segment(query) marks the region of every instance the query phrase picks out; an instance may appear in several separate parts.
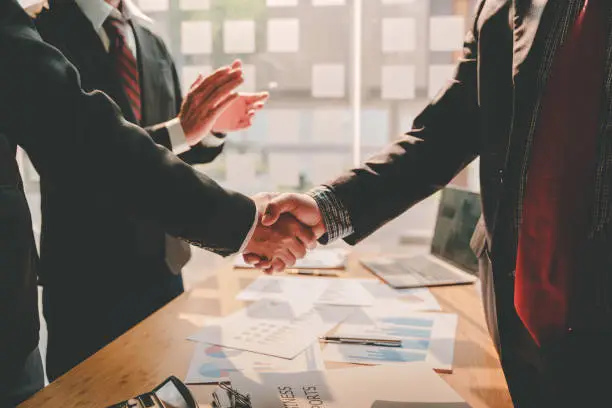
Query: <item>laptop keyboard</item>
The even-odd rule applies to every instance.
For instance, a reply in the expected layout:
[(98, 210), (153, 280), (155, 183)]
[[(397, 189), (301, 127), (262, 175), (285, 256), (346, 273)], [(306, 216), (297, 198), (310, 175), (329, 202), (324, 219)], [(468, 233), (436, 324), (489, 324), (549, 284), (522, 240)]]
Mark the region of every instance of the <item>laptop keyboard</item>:
[(365, 262), (365, 264), (371, 266), (373, 270), (392, 285), (396, 284), (400, 287), (404, 283), (429, 285), (444, 282), (453, 281), (457, 280), (457, 274), (432, 260), (424, 256), (420, 256), (403, 259), (397, 258), (391, 263), (380, 263), (373, 261)]
[(417, 283), (439, 282), (457, 279), (457, 275), (441, 265), (425, 257), (417, 257), (410, 260), (406, 260), (400, 263), (404, 270), (405, 274), (407, 270), (414, 277)]

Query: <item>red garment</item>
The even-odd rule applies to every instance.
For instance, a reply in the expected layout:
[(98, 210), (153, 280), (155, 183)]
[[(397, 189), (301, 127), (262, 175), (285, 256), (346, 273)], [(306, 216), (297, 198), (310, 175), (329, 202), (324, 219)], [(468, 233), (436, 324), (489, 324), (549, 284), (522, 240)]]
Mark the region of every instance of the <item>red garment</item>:
[(555, 57), (544, 93), (536, 131), (533, 142), (523, 205), (523, 221), (519, 233), (514, 302), (519, 316), (537, 343), (552, 339), (571, 329), (569, 319), (577, 304), (573, 304), (570, 289), (580, 276), (581, 254), (586, 245), (593, 204), (594, 186), (597, 157), (597, 145), (602, 104), (607, 42), (606, 0), (588, 0)]
[(110, 53), (113, 58), (116, 71), (137, 123), (140, 123), (142, 116), (142, 106), (138, 64), (134, 55), (127, 44), (125, 36), (125, 30), (130, 29), (127, 22), (109, 16), (104, 25), (111, 41)]

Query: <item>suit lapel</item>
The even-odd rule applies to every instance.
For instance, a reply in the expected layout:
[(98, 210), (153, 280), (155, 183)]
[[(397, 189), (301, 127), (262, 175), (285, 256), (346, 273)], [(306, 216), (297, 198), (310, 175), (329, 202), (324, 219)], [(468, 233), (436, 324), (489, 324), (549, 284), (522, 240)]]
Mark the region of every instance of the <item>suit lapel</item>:
[[(94, 29), (91, 23), (75, 2), (66, 2), (56, 6), (51, 12), (54, 16), (54, 24), (65, 33), (64, 45), (62, 50), (78, 69), (81, 74), (82, 84), (85, 90), (89, 91), (99, 89), (106, 93), (118, 104), (127, 120), (135, 123), (135, 118), (119, 81), (110, 57), (103, 45), (98, 34)], [(67, 31), (65, 27), (72, 27)]]
[(610, 186), (612, 186), (612, 76), (612, 4), (609, 11), (609, 30), (607, 56), (606, 76), (604, 85), (605, 99), (604, 112), (602, 116), (601, 131), (601, 138), (599, 146), (599, 153), (597, 170), (596, 175), (596, 184), (593, 234), (598, 234), (605, 231), (609, 226), (612, 221), (612, 192)]
[(147, 124), (152, 115), (150, 110), (151, 106), (144, 101), (152, 101), (152, 95), (148, 95), (147, 92), (152, 92), (157, 88), (156, 77), (148, 74), (157, 70), (146, 69), (145, 67), (151, 67), (158, 62), (153, 59), (156, 49), (151, 35), (139, 24), (131, 22), (134, 31), (137, 47), (140, 84), (142, 115), (142, 123)]
[(513, 27), (514, 39), (513, 52), (514, 114), (505, 167), (512, 165), (512, 171), (517, 171), (519, 176), (519, 188), (515, 210), (516, 223), (519, 224), (522, 217), (522, 200), (532, 140), (540, 110), (541, 99), (547, 83), (554, 58), (560, 46), (564, 42), (576, 8), (577, 0), (514, 0), (513, 9)]

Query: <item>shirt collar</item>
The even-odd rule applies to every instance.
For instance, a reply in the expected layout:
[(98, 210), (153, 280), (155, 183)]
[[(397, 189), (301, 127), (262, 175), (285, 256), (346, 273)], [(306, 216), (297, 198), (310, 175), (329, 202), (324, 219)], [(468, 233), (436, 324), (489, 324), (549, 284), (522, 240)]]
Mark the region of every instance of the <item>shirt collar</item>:
[[(91, 23), (96, 31), (99, 31), (109, 16), (121, 17), (119, 11), (103, 0), (75, 0), (76, 3), (86, 17)], [(138, 19), (146, 23), (152, 23), (152, 20), (147, 16), (130, 0), (123, 0), (124, 9), (123, 12), (123, 18), (129, 20), (133, 18)]]

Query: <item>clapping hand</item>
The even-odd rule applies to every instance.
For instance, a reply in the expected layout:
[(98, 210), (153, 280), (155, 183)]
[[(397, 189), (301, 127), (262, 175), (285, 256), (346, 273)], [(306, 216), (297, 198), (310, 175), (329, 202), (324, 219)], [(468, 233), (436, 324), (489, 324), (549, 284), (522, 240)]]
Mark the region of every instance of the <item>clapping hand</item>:
[[(221, 114), (215, 122), (212, 131), (219, 133), (224, 133), (246, 129), (251, 126), (256, 112), (263, 109), (269, 96), (268, 92), (261, 92), (257, 93), (239, 93), (237, 98), (231, 102), (227, 108)], [(231, 68), (235, 70), (242, 70), (242, 62), (236, 61), (232, 64)]]
[(254, 234), (243, 256), (246, 262), (269, 273), (282, 271), (294, 265), (297, 260), (303, 258), (306, 254), (307, 250), (316, 247), (317, 240), (325, 233), (325, 229), (322, 216), (314, 199), (306, 194), (274, 194), (266, 193), (254, 197), (258, 207), (258, 211), (262, 215)]
[(180, 122), (188, 142), (192, 146), (198, 143), (213, 130), (214, 125), (222, 115), (239, 96), (234, 90), (244, 82), (242, 69), (241, 65), (235, 68), (227, 66), (219, 69), (207, 77), (200, 75), (191, 87), (183, 102), (179, 116)]

